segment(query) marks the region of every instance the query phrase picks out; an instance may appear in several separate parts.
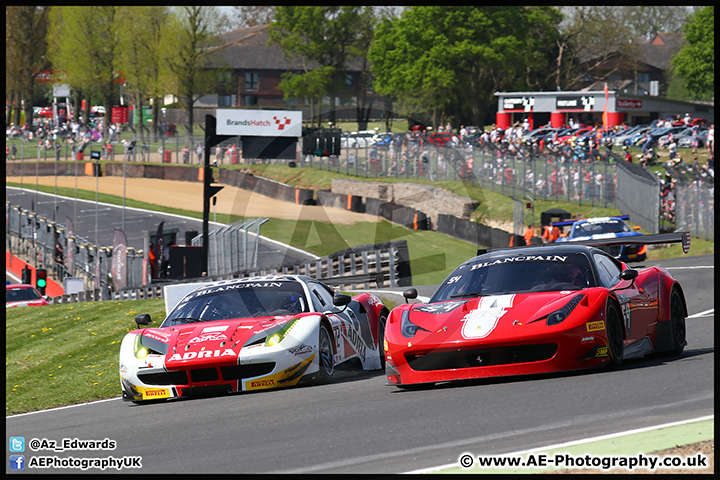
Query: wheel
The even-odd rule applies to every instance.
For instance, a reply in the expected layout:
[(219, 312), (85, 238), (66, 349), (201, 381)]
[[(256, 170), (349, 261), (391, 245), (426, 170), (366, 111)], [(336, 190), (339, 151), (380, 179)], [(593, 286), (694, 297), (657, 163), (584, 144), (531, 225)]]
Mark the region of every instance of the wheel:
[(319, 357), (319, 383), (326, 383), (331, 380), (334, 372), (333, 352), (332, 343), (332, 337), (326, 325), (321, 323), (319, 331), (318, 353)]
[(608, 304), (606, 319), (606, 322), (609, 360), (607, 368), (612, 369), (618, 368), (622, 363), (624, 354), (623, 341), (623, 337), (621, 319), (618, 309), (615, 304)]
[(383, 313), (378, 320), (378, 348), (380, 360), (380, 369), (383, 370), (385, 369), (385, 360), (384, 339), (387, 316)]
[(670, 305), (671, 321), (671, 332), (673, 344), (673, 348), (669, 353), (672, 355), (680, 355), (683, 351), (686, 344), (686, 329), (683, 302), (680, 294), (677, 289), (672, 291)]

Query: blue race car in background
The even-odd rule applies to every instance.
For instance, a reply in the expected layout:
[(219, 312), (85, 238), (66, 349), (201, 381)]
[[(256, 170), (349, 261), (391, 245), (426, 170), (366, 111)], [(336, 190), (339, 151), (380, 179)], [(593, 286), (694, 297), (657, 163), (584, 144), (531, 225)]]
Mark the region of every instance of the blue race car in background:
[[(627, 225), (624, 220), (630, 220), (628, 215), (613, 217), (601, 217), (559, 222), (554, 222), (553, 225), (558, 227), (571, 226), (571, 230), (568, 234), (557, 239), (556, 242), (566, 242), (640, 236), (639, 225), (632, 228)], [(602, 248), (614, 257), (625, 262), (641, 262), (647, 258), (647, 245), (627, 244), (629, 245), (615, 245)]]

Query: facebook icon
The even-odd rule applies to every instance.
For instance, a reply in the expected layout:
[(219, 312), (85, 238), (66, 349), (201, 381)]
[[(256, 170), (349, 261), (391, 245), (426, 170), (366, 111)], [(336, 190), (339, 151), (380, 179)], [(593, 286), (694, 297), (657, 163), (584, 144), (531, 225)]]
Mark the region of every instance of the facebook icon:
[(24, 468), (25, 460), (24, 455), (11, 455), (10, 458), (10, 469), (13, 470), (24, 470)]

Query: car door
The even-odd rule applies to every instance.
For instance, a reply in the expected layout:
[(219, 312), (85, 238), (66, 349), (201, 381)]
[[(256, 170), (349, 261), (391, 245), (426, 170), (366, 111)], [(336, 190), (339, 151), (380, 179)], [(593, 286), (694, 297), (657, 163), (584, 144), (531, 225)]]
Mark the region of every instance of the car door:
[(602, 286), (613, 289), (619, 301), (621, 308), (621, 312), (625, 326), (627, 337), (624, 343), (628, 345), (647, 335), (649, 325), (655, 322), (656, 316), (651, 295), (639, 286), (637, 281), (620, 280), (621, 266), (620, 262), (603, 252), (594, 252), (593, 257)]
[(335, 343), (334, 363), (337, 365), (355, 357), (364, 362), (367, 355), (367, 346), (363, 338), (360, 319), (353, 308), (335, 307), (333, 303), (333, 292), (326, 286), (317, 282), (308, 282), (308, 288), (316, 311), (325, 313), (332, 326)]

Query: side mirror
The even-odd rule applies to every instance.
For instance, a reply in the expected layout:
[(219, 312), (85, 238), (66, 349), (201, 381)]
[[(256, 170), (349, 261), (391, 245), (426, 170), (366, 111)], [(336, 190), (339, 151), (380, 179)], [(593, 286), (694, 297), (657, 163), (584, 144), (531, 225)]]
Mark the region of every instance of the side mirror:
[(336, 294), (333, 298), (333, 302), (334, 306), (341, 307), (346, 307), (352, 300), (352, 299), (349, 295), (341, 294)]
[(406, 304), (409, 299), (413, 299), (417, 298), (418, 294), (416, 289), (414, 288), (410, 288), (403, 291), (403, 295), (406, 300)]
[(141, 325), (150, 325), (153, 323), (151, 318), (149, 314), (140, 314), (135, 317), (135, 321), (139, 329), (140, 327), (141, 329)]
[(621, 272), (620, 277), (623, 280), (634, 280), (638, 275), (638, 271), (633, 269), (626, 269)]
[(617, 288), (617, 290), (622, 290), (630, 288), (634, 285), (634, 280), (638, 275), (638, 271), (633, 269), (625, 269), (620, 273), (619, 277), (621, 280), (632, 281), (631, 285), (620, 288)]

